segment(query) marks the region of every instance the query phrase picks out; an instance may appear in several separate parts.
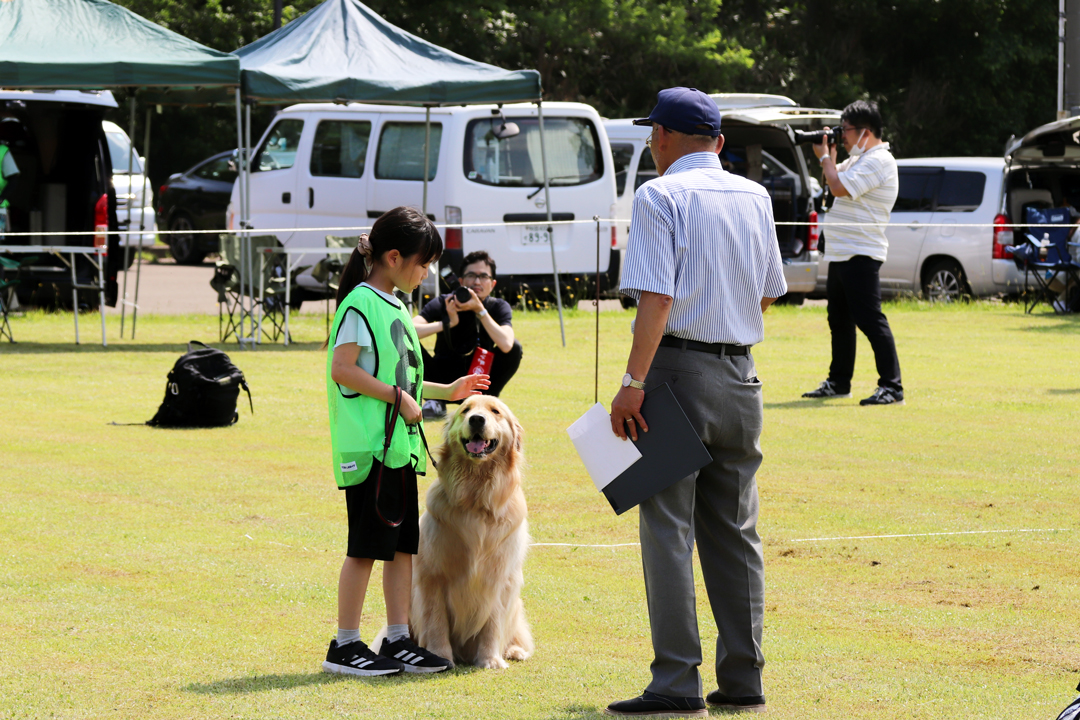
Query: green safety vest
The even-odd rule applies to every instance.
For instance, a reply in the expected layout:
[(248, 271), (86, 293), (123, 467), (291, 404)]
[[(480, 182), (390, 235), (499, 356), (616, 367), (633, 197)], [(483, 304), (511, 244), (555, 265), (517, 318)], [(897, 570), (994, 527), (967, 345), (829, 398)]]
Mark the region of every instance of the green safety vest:
[[(422, 406), (423, 363), (420, 343), (409, 315), (401, 304), (395, 305), (368, 286), (356, 286), (337, 309), (331, 333), (326, 368), (326, 381), (334, 472), (339, 489), (360, 484), (368, 477), (374, 459), (382, 460), (388, 404), (378, 399), (340, 388), (331, 377), (333, 346), (342, 322), (353, 313), (359, 314), (372, 336), (376, 361), (374, 376), (386, 384), (400, 387)], [(385, 462), (387, 469), (411, 465), (420, 475), (426, 471), (426, 456), (418, 425), (407, 425), (399, 415)]]
[[(7, 179), (3, 175), (2, 169), (3, 161), (6, 156), (11, 150), (5, 145), (0, 143), (0, 193), (2, 193), (6, 187), (8, 183)], [(10, 205), (6, 199), (0, 202), (0, 208), (5, 208)]]

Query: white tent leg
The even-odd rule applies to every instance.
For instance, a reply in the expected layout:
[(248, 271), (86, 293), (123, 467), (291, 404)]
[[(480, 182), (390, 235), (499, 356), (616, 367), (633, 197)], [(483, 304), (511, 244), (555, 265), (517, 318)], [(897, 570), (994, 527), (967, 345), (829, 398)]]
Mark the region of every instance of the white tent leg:
[[(243, 118), (240, 87), (235, 91), (237, 134), (237, 170), (238, 206), (234, 208), (235, 213), (234, 217), (235, 225), (232, 229), (237, 238), (241, 237), (240, 233), (244, 225), (244, 214), (246, 190), (245, 181), (245, 166), (243, 124)], [(240, 329), (234, 324), (233, 331), (237, 338), (238, 344), (242, 345), (243, 297), (241, 292)], [(243, 276), (241, 268), (236, 269), (241, 272), (241, 280)]]
[[(140, 220), (136, 262), (136, 275), (135, 292), (133, 310), (132, 339), (134, 339), (137, 320), (138, 305), (142, 258), (141, 247), (141, 237), (145, 220), (145, 200), (140, 210)], [(146, 124), (144, 130), (144, 151), (146, 159), (144, 166), (144, 183), (143, 188), (145, 198), (146, 184), (148, 180), (148, 175), (150, 148), (151, 107), (149, 105), (146, 110)], [(129, 222), (129, 243), (131, 236), (130, 232), (131, 228)]]
[(544, 124), (542, 110), (542, 102), (537, 101), (541, 147), (542, 167), (544, 178), (545, 205), (547, 214), (549, 243), (551, 252), (554, 280), (562, 343), (564, 348), (566, 345), (566, 339), (561, 296), (560, 280), (557, 266), (550, 195), (550, 189), (546, 154)]
[(430, 118), (430, 106), (427, 106), (425, 116), (424, 164), (422, 211), (426, 218), (427, 213), (428, 197), (428, 183), (430, 163), (430, 131), (431, 127)]
[[(133, 95), (129, 99), (130, 112), (129, 131), (128, 137), (130, 145), (128, 163), (129, 195), (133, 168), (133, 157), (135, 153), (133, 139), (135, 131), (136, 114), (135, 99)], [(125, 320), (127, 300), (128, 258), (128, 244), (125, 244), (123, 265), (124, 279), (121, 306), (121, 324), (120, 335), (123, 339), (125, 325)], [(131, 216), (131, 202), (129, 201), (127, 207), (127, 224), (130, 241)]]

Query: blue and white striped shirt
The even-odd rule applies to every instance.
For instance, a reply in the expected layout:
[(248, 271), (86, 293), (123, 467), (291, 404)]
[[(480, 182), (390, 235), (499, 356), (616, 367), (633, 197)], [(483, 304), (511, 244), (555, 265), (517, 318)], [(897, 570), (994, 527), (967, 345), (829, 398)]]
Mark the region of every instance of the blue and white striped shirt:
[(702, 151), (681, 157), (660, 177), (645, 183), (635, 192), (627, 251), (620, 292), (637, 300), (643, 291), (667, 295), (674, 299), (664, 334), (701, 342), (752, 345), (763, 341), (764, 331), (760, 302), (763, 297), (779, 297), (787, 291), (769, 194), (762, 185), (725, 171), (716, 154)]

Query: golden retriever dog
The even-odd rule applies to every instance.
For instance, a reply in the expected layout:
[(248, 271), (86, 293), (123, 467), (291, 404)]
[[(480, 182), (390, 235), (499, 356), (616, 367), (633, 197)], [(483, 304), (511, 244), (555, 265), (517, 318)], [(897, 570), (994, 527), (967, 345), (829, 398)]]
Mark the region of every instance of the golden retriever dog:
[(438, 480), (430, 487), (426, 499), (426, 511), (420, 519), (419, 553), (414, 560), (411, 614), (414, 641), (441, 657), (489, 669), (508, 668), (507, 660), (525, 660), (533, 653), (534, 645), (520, 595), (523, 584), (523, 564), (529, 540), (526, 519), (526, 504), (520, 477), (523, 460), (521, 426), (506, 405), (495, 397), (473, 396), (465, 400), (446, 423), (443, 447), (438, 450)]

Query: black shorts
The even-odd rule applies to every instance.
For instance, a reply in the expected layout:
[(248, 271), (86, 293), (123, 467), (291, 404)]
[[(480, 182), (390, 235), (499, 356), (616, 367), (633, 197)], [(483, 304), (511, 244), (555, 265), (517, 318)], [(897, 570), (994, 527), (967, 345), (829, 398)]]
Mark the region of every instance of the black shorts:
[[(394, 561), (396, 552), (417, 555), (419, 535), (417, 474), (411, 466), (383, 470), (380, 486), (377, 481), (380, 464), (376, 459), (368, 476), (363, 483), (345, 488), (348, 516), (349, 533), (347, 557)], [(395, 522), (401, 517), (404, 506), (404, 516), (399, 526), (391, 527), (384, 523), (379, 514), (389, 522)], [(378, 512), (376, 512), (376, 490), (378, 488)]]

